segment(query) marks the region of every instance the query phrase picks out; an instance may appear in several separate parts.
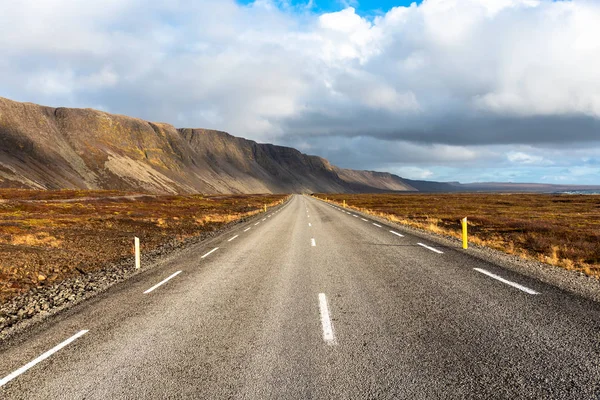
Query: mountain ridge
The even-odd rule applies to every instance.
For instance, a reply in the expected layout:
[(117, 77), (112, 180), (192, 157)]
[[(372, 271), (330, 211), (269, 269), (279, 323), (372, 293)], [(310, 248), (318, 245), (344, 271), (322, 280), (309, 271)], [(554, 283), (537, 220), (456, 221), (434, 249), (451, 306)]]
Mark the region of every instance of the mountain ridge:
[(0, 187), (13, 187), (39, 189), (108, 189), (131, 190), (153, 193), (243, 193), (403, 191), (415, 189), (393, 174), (381, 172), (349, 170), (335, 167), (322, 157), (304, 154), (293, 148), (256, 142), (216, 130), (183, 128), (178, 130), (170, 124), (151, 122), (127, 116), (107, 113), (99, 110), (41, 106), (33, 103), (21, 103), (0, 97)]
[(0, 188), (59, 189), (112, 189), (153, 193), (215, 193), (302, 193), (321, 192), (328, 193), (408, 192), (550, 192), (588, 190), (600, 190), (600, 186), (487, 182), (463, 184), (456, 182), (439, 182), (406, 179), (390, 173), (339, 168), (322, 157), (305, 154), (294, 148), (257, 142), (216, 130), (193, 128), (177, 128), (167, 123), (151, 122), (136, 118), (87, 108), (57, 108), (15, 101), (0, 97)]

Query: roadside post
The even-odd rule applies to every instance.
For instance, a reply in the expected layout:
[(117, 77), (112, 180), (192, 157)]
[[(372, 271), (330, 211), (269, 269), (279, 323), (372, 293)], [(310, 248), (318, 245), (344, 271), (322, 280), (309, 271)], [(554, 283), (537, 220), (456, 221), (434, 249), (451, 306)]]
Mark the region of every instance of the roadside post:
[(466, 217), (461, 220), (462, 228), (462, 233), (463, 249), (467, 249), (468, 247), (468, 241), (467, 222), (467, 217)]
[(343, 200), (343, 208), (346, 208), (346, 202), (347, 201)]
[(267, 211), (267, 206), (268, 205), (264, 204), (264, 210), (265, 214)]
[(135, 268), (138, 269), (139, 269), (141, 265), (140, 256), (140, 239), (137, 237), (135, 237), (134, 240), (135, 264)]

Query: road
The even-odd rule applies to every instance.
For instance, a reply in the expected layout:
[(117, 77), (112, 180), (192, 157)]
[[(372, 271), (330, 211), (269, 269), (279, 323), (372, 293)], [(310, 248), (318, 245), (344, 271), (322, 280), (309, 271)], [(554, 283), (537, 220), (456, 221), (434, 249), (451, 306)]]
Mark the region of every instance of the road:
[(583, 399), (600, 397), (600, 305), (480, 260), (457, 248), (444, 247), (309, 197), (296, 195), (287, 204), (208, 242), (192, 246), (154, 268), (140, 274), (6, 342), (0, 349), (0, 399), (136, 399), (147, 398), (332, 399), (447, 399), (530, 398)]

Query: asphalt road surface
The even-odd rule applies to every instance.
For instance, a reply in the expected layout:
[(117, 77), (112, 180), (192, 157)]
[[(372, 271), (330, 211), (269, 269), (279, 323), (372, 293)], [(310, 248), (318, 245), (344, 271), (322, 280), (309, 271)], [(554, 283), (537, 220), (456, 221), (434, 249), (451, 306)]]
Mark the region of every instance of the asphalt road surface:
[(144, 398), (337, 399), (521, 399), (584, 399), (600, 397), (600, 305), (469, 256), (462, 249), (443, 247), (309, 197), (296, 195), (287, 204), (210, 241), (185, 249), (160, 267), (146, 271), (4, 343), (0, 349), (0, 399), (140, 399)]

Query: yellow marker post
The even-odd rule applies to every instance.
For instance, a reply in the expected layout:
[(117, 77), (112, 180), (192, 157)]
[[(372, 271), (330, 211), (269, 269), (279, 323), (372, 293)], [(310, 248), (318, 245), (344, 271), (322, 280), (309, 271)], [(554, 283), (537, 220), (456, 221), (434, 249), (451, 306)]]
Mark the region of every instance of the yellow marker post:
[(264, 207), (264, 211), (266, 214), (267, 210), (267, 207), (265, 203)]
[(343, 200), (343, 207), (346, 208), (346, 202), (347, 201)]
[(468, 242), (467, 223), (467, 217), (466, 217), (461, 220), (462, 228), (463, 250), (468, 248)]

